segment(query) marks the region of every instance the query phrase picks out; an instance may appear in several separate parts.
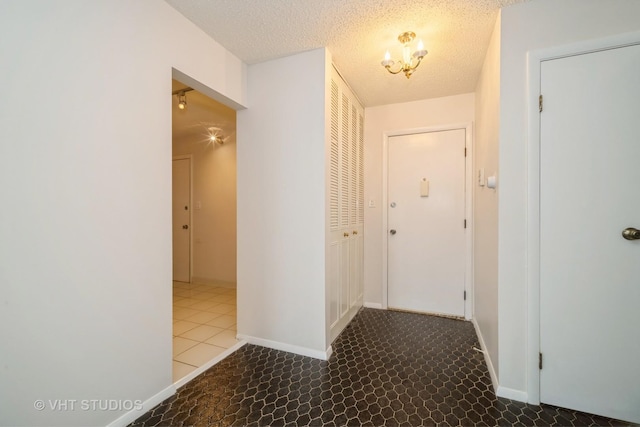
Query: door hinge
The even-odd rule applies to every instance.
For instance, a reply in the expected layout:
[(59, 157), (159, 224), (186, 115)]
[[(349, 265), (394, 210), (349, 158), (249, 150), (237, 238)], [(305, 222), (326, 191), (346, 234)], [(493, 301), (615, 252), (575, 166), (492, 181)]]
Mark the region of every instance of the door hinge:
[(539, 370), (541, 370), (543, 366), (543, 358), (542, 353), (539, 353)]
[(543, 97), (542, 93), (539, 97), (539, 112), (542, 112), (543, 110)]
[(466, 230), (467, 226), (467, 221), (468, 220), (464, 219), (464, 227)]
[(465, 146), (464, 151), (464, 155), (466, 158), (467, 154), (467, 149)]
[(466, 301), (467, 294), (465, 290), (464, 293), (464, 300)]

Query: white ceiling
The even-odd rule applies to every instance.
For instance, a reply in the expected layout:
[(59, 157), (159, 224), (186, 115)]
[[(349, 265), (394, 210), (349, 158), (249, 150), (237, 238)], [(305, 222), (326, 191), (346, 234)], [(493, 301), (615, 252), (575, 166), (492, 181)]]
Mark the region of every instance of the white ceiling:
[[(483, 63), (487, 47), (499, 8), (529, 0), (165, 0), (171, 5), (248, 65), (321, 47), (327, 47), (333, 56), (333, 62), (366, 107), (473, 92)], [(386, 50), (390, 50), (393, 60), (400, 59), (401, 46), (396, 37), (407, 30), (415, 32), (429, 52), (410, 80), (402, 74), (390, 75), (380, 64)], [(283, 74), (296, 71), (282, 69)]]
[[(231, 137), (231, 141), (235, 141), (236, 121), (236, 111), (210, 98), (196, 90), (186, 92), (187, 108), (183, 110), (178, 109), (178, 96), (172, 96), (172, 134), (174, 143), (183, 143), (199, 141), (206, 145), (209, 141), (209, 127), (215, 127), (221, 128), (222, 137), (227, 138)], [(187, 86), (173, 79), (172, 84), (172, 91), (179, 90), (187, 87)]]

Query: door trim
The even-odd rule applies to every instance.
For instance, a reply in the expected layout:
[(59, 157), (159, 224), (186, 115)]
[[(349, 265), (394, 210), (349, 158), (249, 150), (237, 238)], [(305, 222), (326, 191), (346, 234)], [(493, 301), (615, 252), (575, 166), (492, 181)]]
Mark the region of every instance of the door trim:
[(465, 275), (464, 288), (467, 297), (464, 306), (464, 318), (469, 321), (472, 317), (473, 285), (473, 194), (472, 180), (473, 156), (473, 127), (472, 122), (465, 123), (387, 131), (383, 132), (382, 159), (382, 279), (382, 309), (388, 309), (388, 209), (388, 150), (390, 137), (416, 134), (465, 129), (465, 146), (467, 150), (467, 155), (465, 159), (465, 214), (467, 221), (467, 232), (465, 238)]
[[(193, 275), (193, 209), (193, 162), (193, 155), (189, 154), (187, 155), (180, 155), (172, 156), (172, 162), (176, 160), (189, 160), (189, 230), (189, 283), (192, 283)], [(173, 255), (173, 245), (172, 247), (172, 257)]]
[(526, 151), (527, 157), (527, 173), (526, 266), (526, 289), (527, 307), (526, 322), (527, 346), (526, 359), (527, 403), (540, 405), (540, 373), (538, 368), (540, 348), (540, 116), (538, 103), (541, 89), (541, 62), (551, 60), (640, 44), (640, 32), (632, 32), (619, 35), (531, 51), (527, 52), (527, 129)]

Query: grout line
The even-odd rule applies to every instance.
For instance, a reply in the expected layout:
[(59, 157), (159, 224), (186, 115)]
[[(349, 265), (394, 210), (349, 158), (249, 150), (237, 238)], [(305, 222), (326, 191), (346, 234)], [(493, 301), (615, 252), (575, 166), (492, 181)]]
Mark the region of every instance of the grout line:
[[(179, 338), (185, 339), (196, 343), (179, 353), (171, 355), (174, 362), (198, 369), (201, 367), (176, 360), (175, 358), (192, 349), (200, 344), (216, 347), (223, 350), (227, 350), (232, 347), (225, 347), (207, 343), (206, 341), (228, 330), (235, 335), (237, 334), (237, 323), (225, 327), (212, 325), (208, 323), (222, 316), (231, 316), (237, 321), (237, 298), (236, 293), (225, 289), (214, 286), (194, 284), (186, 284), (182, 283), (177, 286), (174, 282), (173, 291), (173, 309), (174, 317), (176, 312), (182, 317), (181, 312), (189, 311), (193, 313), (182, 319), (173, 318), (173, 324), (182, 321), (191, 323), (195, 325), (177, 335), (172, 335), (172, 339)], [(203, 340), (198, 340), (191, 338), (184, 337), (183, 335), (201, 326), (209, 326), (221, 330), (210, 337)], [(216, 316), (206, 322), (188, 320), (195, 316), (202, 315), (202, 313)], [(209, 311), (219, 306), (231, 306), (233, 313), (220, 313)], [(209, 308), (205, 309), (194, 308), (193, 306), (204, 302), (212, 304)], [(189, 301), (190, 305), (184, 305)], [(181, 305), (174, 305), (178, 303)]]

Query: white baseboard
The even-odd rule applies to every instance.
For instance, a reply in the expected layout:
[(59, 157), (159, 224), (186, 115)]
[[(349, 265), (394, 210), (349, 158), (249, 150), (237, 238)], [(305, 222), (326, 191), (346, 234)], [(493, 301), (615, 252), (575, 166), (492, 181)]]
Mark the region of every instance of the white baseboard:
[(208, 362), (192, 371), (184, 377), (180, 379), (174, 383), (175, 388), (177, 389), (181, 387), (222, 360), (246, 344), (248, 342), (241, 340), (233, 346), (227, 349)]
[(142, 403), (142, 408), (138, 410), (134, 409), (124, 414), (107, 425), (107, 427), (121, 427), (126, 426), (134, 421), (143, 415), (166, 399), (174, 395), (177, 389), (174, 384), (171, 385)]
[(209, 278), (201, 277), (197, 277), (195, 276), (191, 278), (192, 283), (197, 284), (212, 285), (225, 288), (231, 288), (233, 289), (238, 288), (236, 282), (232, 282), (219, 280)]
[(499, 382), (490, 356), (484, 341), (482, 334), (475, 318), (471, 320), (476, 332), (490, 375), (492, 383), (496, 396), (518, 401), (523, 402), (527, 402), (528, 398), (528, 394), (523, 391), (508, 388), (499, 385)]
[(495, 394), (499, 397), (506, 398), (517, 401), (524, 402), (526, 403), (528, 399), (528, 395), (526, 391), (517, 390), (501, 386), (499, 386)]
[(246, 344), (246, 341), (241, 341), (218, 355), (213, 359), (194, 370), (167, 388), (146, 401), (142, 405), (142, 409), (129, 411), (111, 423), (106, 427), (119, 427), (128, 425), (169, 397), (176, 393), (177, 389), (183, 386), (205, 371), (219, 362)]
[(497, 396), (498, 392), (499, 387), (500, 388), (497, 376), (490, 356), (483, 338), (481, 331), (477, 322), (474, 317), (471, 321), (473, 325), (477, 335), (483, 355), (489, 371), (494, 391)]
[(332, 346), (328, 346), (330, 347), (326, 350), (326, 359), (324, 360), (329, 360), (329, 359), (333, 353), (333, 351)]
[(363, 306), (366, 308), (378, 309), (382, 309), (382, 304), (380, 303), (378, 303), (364, 302)]
[(264, 347), (270, 348), (300, 355), (314, 358), (322, 360), (328, 360), (333, 351), (331, 346), (325, 351), (321, 351), (299, 346), (284, 343), (260, 338), (238, 334), (237, 338), (245, 341), (250, 344), (258, 345)]

